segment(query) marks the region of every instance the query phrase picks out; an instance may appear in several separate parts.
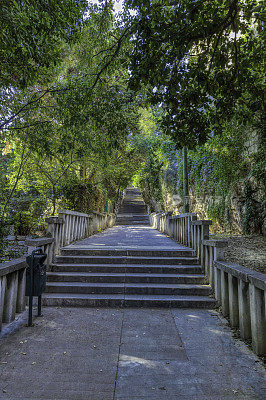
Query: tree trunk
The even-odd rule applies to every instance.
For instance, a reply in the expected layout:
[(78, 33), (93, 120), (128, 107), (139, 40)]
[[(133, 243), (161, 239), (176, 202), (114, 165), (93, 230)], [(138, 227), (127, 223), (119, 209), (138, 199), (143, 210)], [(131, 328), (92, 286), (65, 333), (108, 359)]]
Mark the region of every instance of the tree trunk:
[(184, 201), (184, 205), (183, 209), (184, 213), (188, 213), (189, 211), (189, 202), (188, 183), (188, 179), (187, 160), (187, 147), (183, 147), (183, 191)]

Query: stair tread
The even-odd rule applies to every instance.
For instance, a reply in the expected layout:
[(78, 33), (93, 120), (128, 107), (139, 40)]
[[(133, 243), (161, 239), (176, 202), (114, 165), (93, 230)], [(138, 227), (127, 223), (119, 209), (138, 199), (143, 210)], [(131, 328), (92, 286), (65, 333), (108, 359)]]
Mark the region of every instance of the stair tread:
[(78, 255), (80, 256), (74, 255), (62, 255), (58, 256), (59, 259), (70, 258), (74, 258), (93, 259), (100, 259), (98, 258), (107, 259), (115, 259), (119, 257), (120, 258), (127, 259), (129, 258), (134, 260), (135, 259), (143, 259), (154, 260), (159, 259), (172, 260), (172, 259), (197, 260), (197, 258), (192, 256), (190, 257), (186, 256), (162, 257), (158, 256), (154, 257), (150, 256), (134, 256), (128, 255), (130, 256), (125, 255), (121, 256), (117, 255), (113, 256), (105, 255)]
[(149, 284), (143, 283), (107, 283), (81, 282), (47, 282), (46, 286), (58, 286), (67, 287), (71, 286), (82, 287), (123, 287), (126, 285), (127, 287), (138, 288), (178, 288), (182, 289), (183, 288), (189, 289), (210, 288), (210, 285), (198, 284), (167, 284), (147, 283)]
[(201, 274), (170, 274), (144, 273), (111, 273), (97, 272), (99, 273), (93, 272), (94, 273), (86, 272), (48, 272), (47, 275), (50, 276), (57, 276), (55, 275), (64, 276), (88, 276), (86, 277), (93, 276), (114, 276), (141, 277), (145, 276), (152, 277), (150, 276), (157, 277), (183, 277), (181, 278), (188, 277), (201, 277), (201, 278), (205, 275)]
[(61, 247), (61, 250), (69, 250), (67, 251), (76, 250), (81, 250), (79, 251), (86, 250), (96, 250), (98, 251), (113, 250), (114, 252), (118, 250), (139, 251), (148, 251), (153, 252), (151, 251), (162, 252), (173, 252), (171, 251), (179, 252), (188, 251), (192, 253), (196, 253), (194, 252), (196, 251), (186, 246), (178, 244), (177, 243), (173, 246), (165, 246), (160, 248), (159, 250), (157, 246), (153, 246), (147, 245), (148, 246), (140, 245), (142, 246), (118, 245), (120, 244), (113, 246), (103, 245), (105, 246), (95, 244), (91, 245), (86, 245), (74, 243), (64, 247)]
[(201, 266), (200, 265), (194, 264), (176, 264), (178, 265), (172, 264), (143, 264), (145, 265), (139, 264), (103, 264), (105, 263), (100, 264), (74, 263), (58, 263), (60, 262), (50, 265), (55, 267), (57, 266), (64, 267), (90, 267), (95, 268), (99, 267), (114, 268), (119, 268), (117, 269), (126, 268), (147, 268), (147, 269), (151, 267), (158, 268), (163, 268), (167, 269), (174, 268), (178, 269), (179, 268), (193, 268), (197, 269)]
[(166, 301), (173, 300), (186, 301), (190, 301), (196, 302), (194, 301), (214, 302), (215, 300), (208, 296), (202, 296), (192, 295), (188, 296), (182, 295), (157, 295), (159, 294), (153, 295), (125, 294), (89, 294), (67, 293), (44, 293), (43, 297), (50, 298), (68, 298), (75, 299), (73, 298), (84, 299), (122, 299), (120, 300), (126, 299), (131, 300), (129, 299), (136, 300), (161, 300)]

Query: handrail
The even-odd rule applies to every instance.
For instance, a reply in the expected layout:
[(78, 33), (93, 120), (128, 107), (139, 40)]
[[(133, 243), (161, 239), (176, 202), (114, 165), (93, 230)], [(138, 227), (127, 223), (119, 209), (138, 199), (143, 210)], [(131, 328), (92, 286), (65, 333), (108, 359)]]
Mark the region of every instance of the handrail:
[(71, 215), (88, 217), (88, 214), (84, 213), (82, 213), (70, 210), (64, 209), (59, 209), (58, 212), (58, 214), (64, 214)]

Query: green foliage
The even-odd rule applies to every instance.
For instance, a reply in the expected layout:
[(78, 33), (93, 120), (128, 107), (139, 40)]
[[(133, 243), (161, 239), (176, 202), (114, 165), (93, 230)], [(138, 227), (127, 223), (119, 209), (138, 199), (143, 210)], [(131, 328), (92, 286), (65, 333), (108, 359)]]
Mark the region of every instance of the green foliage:
[(82, 211), (85, 212), (90, 212), (96, 210), (103, 210), (105, 202), (105, 194), (103, 190), (99, 190), (99, 187), (89, 179), (80, 179), (76, 176), (72, 175), (71, 177), (63, 182), (61, 188), (61, 195), (64, 200), (64, 206), (69, 209)]
[(5, 221), (2, 217), (0, 220), (0, 261), (1, 259), (1, 255), (2, 255), (4, 250), (6, 246), (6, 242), (5, 239), (8, 233), (8, 226), (6, 220)]
[[(220, 134), (210, 136), (204, 145), (188, 151), (189, 192), (204, 206), (208, 218), (212, 219), (216, 225), (226, 230), (232, 228), (232, 209), (231, 198), (238, 196), (243, 205), (243, 210), (238, 210), (242, 215), (242, 220), (238, 222), (245, 232), (261, 232), (264, 215), (262, 200), (265, 191), (263, 175), (265, 160), (262, 156), (265, 151), (262, 144), (263, 140), (259, 138), (259, 132), (252, 126), (240, 124), (235, 115), (230, 122), (222, 123)], [(132, 142), (142, 156), (142, 163), (134, 179), (147, 193), (149, 200), (153, 197), (165, 210), (166, 195), (170, 193), (179, 195), (183, 199), (183, 159), (181, 150), (176, 150), (174, 142), (158, 131), (157, 126), (154, 131), (150, 130), (148, 134), (135, 136)], [(248, 186), (253, 179), (253, 190), (244, 189), (244, 181)]]
[[(104, 209), (107, 200), (116, 201), (118, 196), (131, 180), (138, 157), (136, 153), (128, 147), (128, 137), (139, 131), (138, 122), (138, 110), (141, 99), (127, 87), (128, 74), (126, 64), (126, 50), (130, 45), (129, 41), (125, 41), (122, 48), (122, 38), (124, 38), (124, 29), (115, 26), (110, 4), (106, 3), (104, 7), (91, 7), (89, 15), (84, 24), (81, 35), (77, 36), (74, 44), (69, 47), (69, 40), (61, 46), (63, 62), (50, 76), (50, 87), (46, 86), (46, 79), (40, 75), (42, 85), (14, 91), (3, 91), (1, 106), (6, 118), (3, 142), (6, 148), (6, 153), (12, 161), (3, 169), (4, 188), (1, 214), (10, 215), (14, 209), (21, 212), (13, 220), (17, 231), (28, 233), (30, 225), (33, 230), (40, 229), (39, 225), (47, 214), (54, 214), (58, 208), (69, 208), (73, 210), (88, 212), (93, 210), (100, 211)], [(44, 200), (36, 212), (33, 206), (40, 199)], [(30, 200), (30, 204), (26, 201), (19, 201), (19, 197)]]
[(23, 0), (1, 0), (0, 18), (1, 22), (0, 45), (1, 72), (0, 77), (0, 86), (5, 86), (14, 85), (20, 87), (24, 87), (37, 81), (43, 83), (43, 80), (49, 78), (50, 73), (49, 69), (54, 67), (62, 58), (63, 42), (69, 43), (75, 39), (83, 21), (83, 15), (87, 7), (87, 2), (83, 0), (77, 2), (72, 0), (49, 0), (44, 2), (39, 0), (35, 1)]
[(174, 144), (172, 140), (157, 129), (160, 118), (160, 110), (153, 108), (155, 109), (140, 109), (140, 119), (139, 124), (141, 131), (139, 135), (134, 135), (131, 139), (131, 145), (141, 157), (141, 162), (138, 169), (135, 173), (133, 183), (137, 186), (141, 187), (144, 192), (146, 192), (146, 196), (150, 198), (154, 198), (163, 206), (162, 178), (171, 167), (176, 153)]
[(204, 146), (199, 146), (189, 153), (189, 164), (190, 178), (194, 185), (195, 191), (199, 193), (210, 193), (214, 195), (222, 195), (227, 193), (228, 188), (232, 182), (245, 177), (246, 167), (246, 161), (242, 156), (247, 138), (244, 125), (239, 125), (235, 118), (229, 123), (223, 124), (222, 130), (220, 135), (210, 137)]
[(13, 216), (12, 220), (12, 224), (14, 227), (14, 231), (15, 235), (20, 235), (25, 236), (33, 233), (35, 228), (34, 223), (35, 222), (33, 217), (30, 211), (20, 211), (22, 212), (18, 212)]
[(230, 120), (238, 107), (242, 122), (251, 121), (256, 113), (263, 112), (265, 82), (263, 67), (263, 2), (259, 0), (212, 0), (202, 1), (186, 0), (178, 2), (155, 0), (148, 1), (138, 0), (127, 0), (126, 4), (136, 11), (132, 24), (134, 31), (133, 42), (133, 50), (131, 54), (131, 87), (139, 88), (144, 84), (150, 86), (150, 101), (154, 104), (161, 103), (164, 109), (162, 125), (167, 133), (172, 136), (177, 146), (188, 146), (192, 148), (205, 142), (212, 131), (219, 134), (221, 121)]
[[(262, 182), (264, 160), (262, 138), (257, 150), (249, 155), (246, 147), (249, 132), (258, 131), (264, 107), (262, 20), (262, 1), (211, 0), (205, 1), (184, 0), (180, 2), (127, 0), (121, 20), (114, 20), (112, 0), (89, 6), (87, 17), (83, 17), (88, 2), (67, 0), (40, 2), (4, 0), (0, 15), (3, 25), (0, 48), (2, 67), (0, 78), (0, 111), (3, 116), (0, 161), (0, 179), (1, 219), (12, 216), (17, 232), (25, 233), (42, 228), (44, 217), (62, 207), (84, 212), (103, 210), (108, 199), (114, 203), (123, 190), (132, 180), (164, 206), (166, 191), (182, 193), (183, 178), (182, 157), (179, 148), (184, 145), (190, 147), (188, 158), (190, 189), (199, 196), (208, 197), (208, 214), (224, 224), (230, 222), (230, 194), (235, 183), (251, 177)], [(246, 213), (247, 225), (253, 217), (254, 200), (247, 190)], [(133, 17), (129, 11), (131, 7), (137, 11)]]

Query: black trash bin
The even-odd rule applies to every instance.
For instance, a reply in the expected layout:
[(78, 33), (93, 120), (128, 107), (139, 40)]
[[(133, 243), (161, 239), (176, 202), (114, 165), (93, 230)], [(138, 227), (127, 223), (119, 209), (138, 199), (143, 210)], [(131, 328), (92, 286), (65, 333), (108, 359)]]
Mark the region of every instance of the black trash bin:
[(38, 316), (41, 316), (41, 294), (45, 291), (46, 283), (46, 266), (44, 263), (46, 259), (47, 255), (43, 252), (41, 248), (38, 248), (32, 252), (31, 255), (27, 256), (26, 259), (28, 266), (26, 270), (26, 296), (29, 296), (29, 310), (28, 325), (31, 326), (32, 324), (32, 315), (33, 297), (38, 297)]

